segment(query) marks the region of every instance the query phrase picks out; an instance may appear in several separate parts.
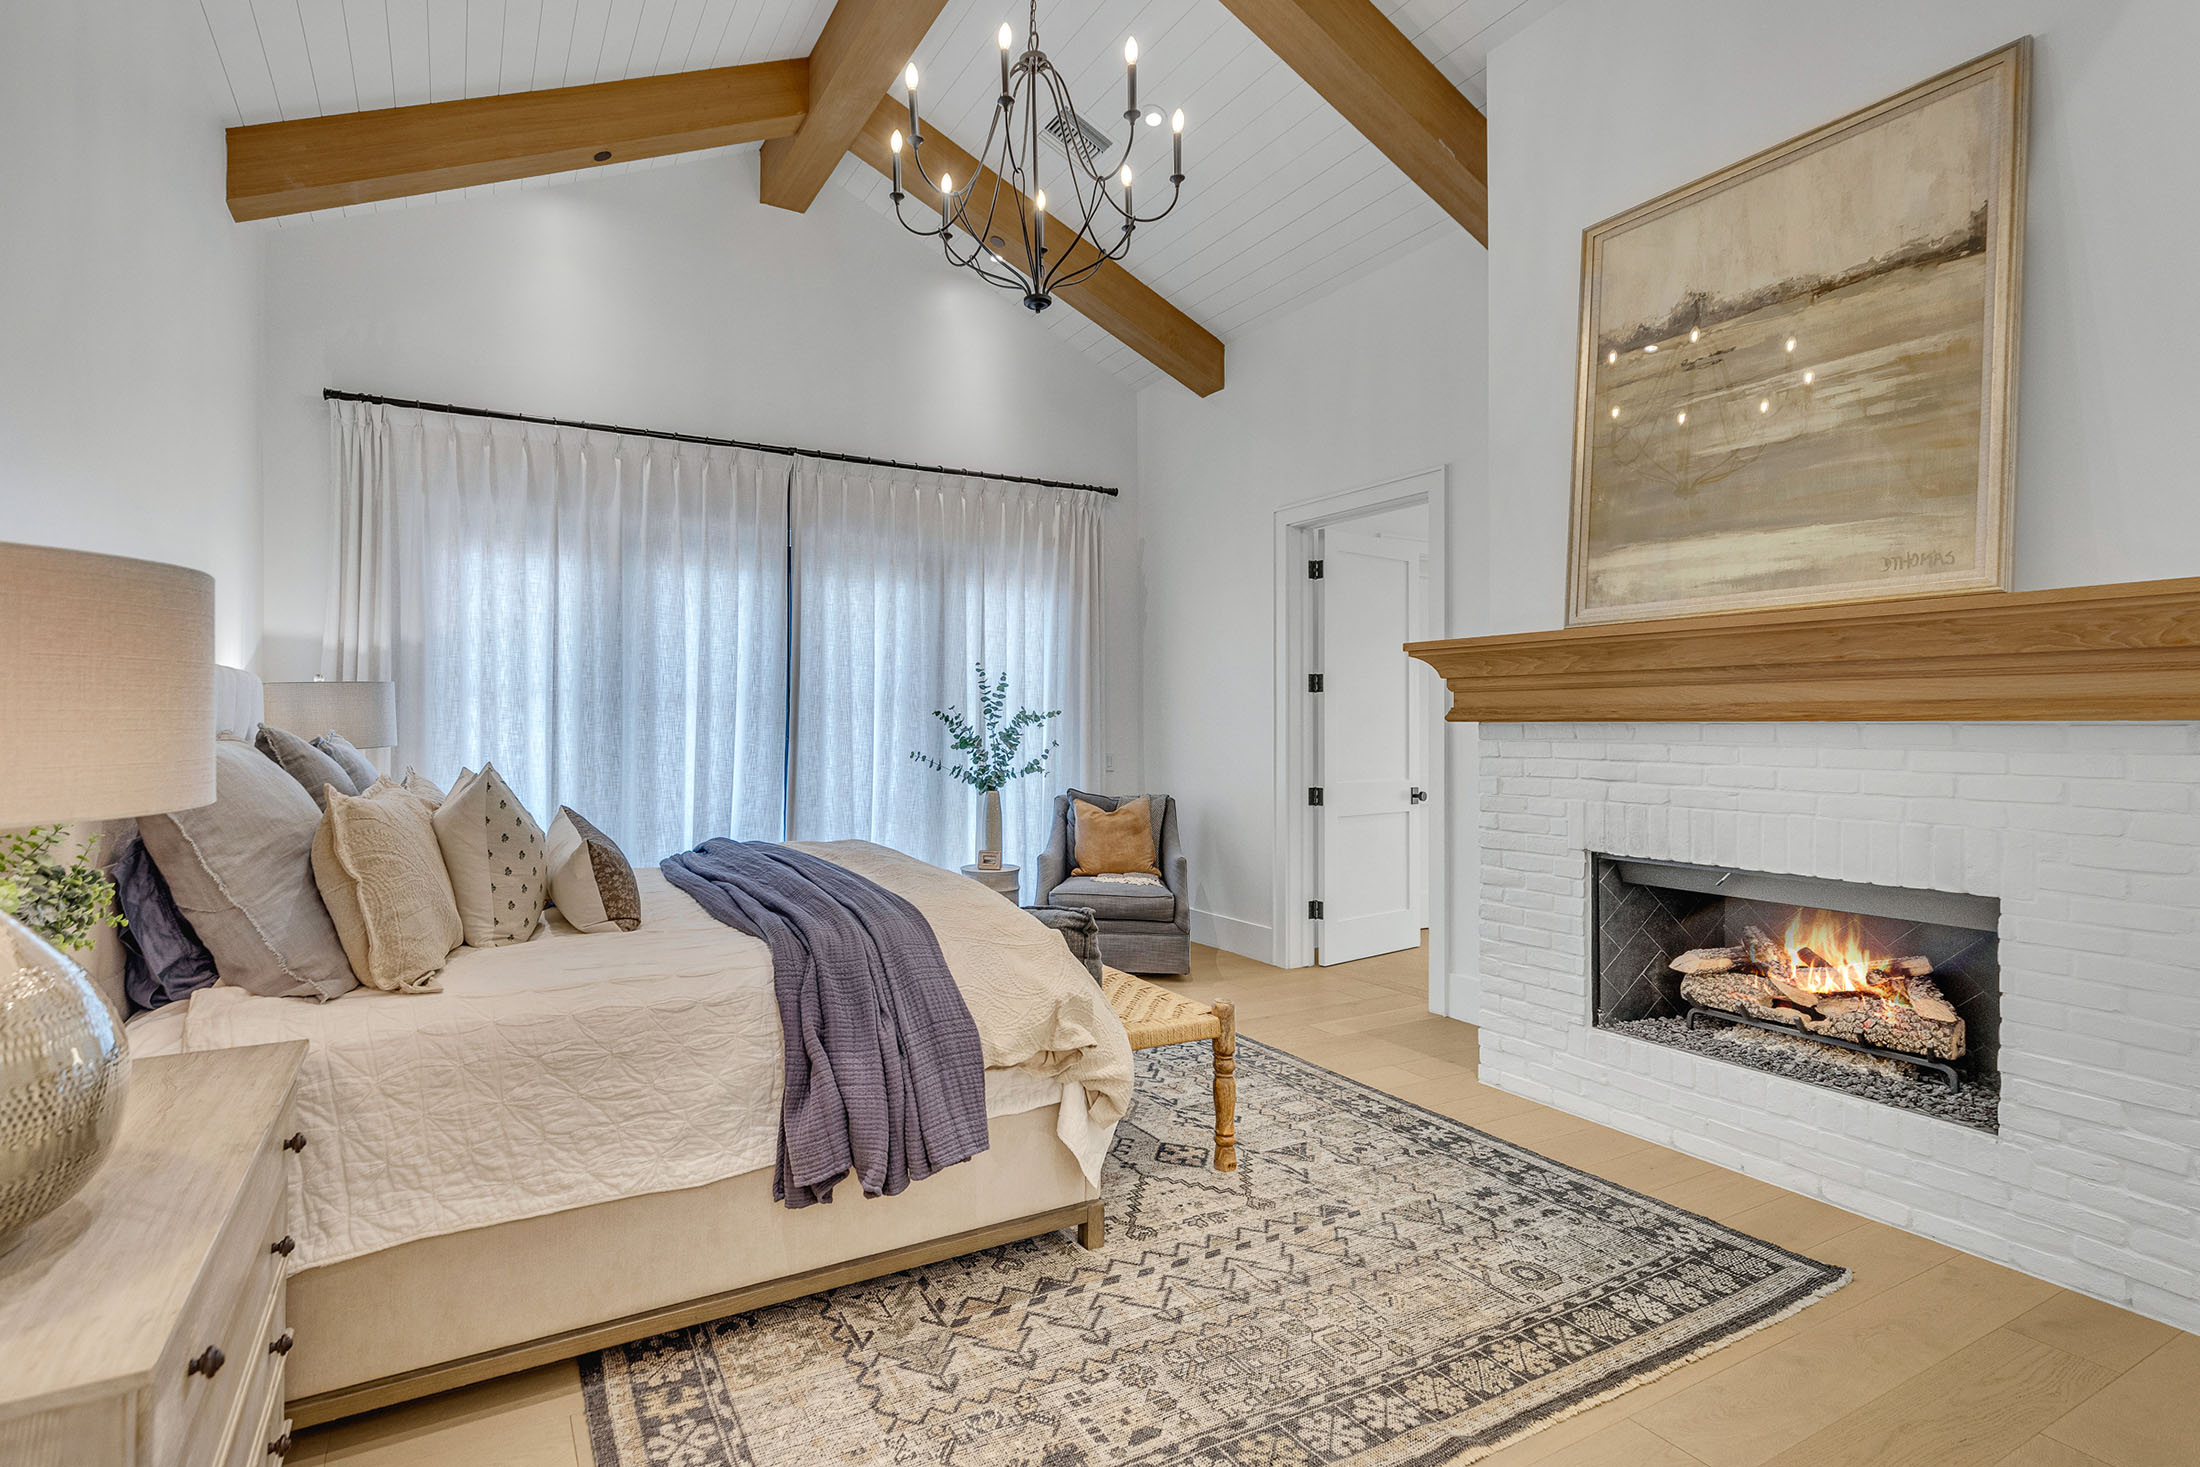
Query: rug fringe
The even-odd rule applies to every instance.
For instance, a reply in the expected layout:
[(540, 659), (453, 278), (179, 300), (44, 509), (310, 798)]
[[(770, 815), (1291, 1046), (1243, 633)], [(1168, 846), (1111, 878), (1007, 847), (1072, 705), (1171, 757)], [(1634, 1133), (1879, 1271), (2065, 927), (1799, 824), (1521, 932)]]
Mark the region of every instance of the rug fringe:
[(1843, 1267), (1839, 1274), (1772, 1314), (1737, 1331), (1701, 1345), (1694, 1350), (1600, 1392), (1595, 1397), (1529, 1423), (1496, 1442), (1465, 1447), (1450, 1456), (1429, 1456), (1417, 1460), (1413, 1467), (1464, 1467), (1637, 1389), (1779, 1323), (1826, 1298), (1853, 1281), (1852, 1271)]

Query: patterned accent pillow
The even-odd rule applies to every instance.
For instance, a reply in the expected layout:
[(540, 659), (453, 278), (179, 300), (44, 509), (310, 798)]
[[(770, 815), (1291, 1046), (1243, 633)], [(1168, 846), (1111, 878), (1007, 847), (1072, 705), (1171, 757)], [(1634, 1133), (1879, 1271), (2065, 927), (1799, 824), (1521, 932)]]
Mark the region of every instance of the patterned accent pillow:
[(262, 724), (255, 737), (255, 746), (299, 783), (312, 798), (317, 808), (325, 809), (328, 789), (332, 787), (342, 794), (356, 796), (361, 790), (342, 766), (320, 749), (294, 733)]
[(351, 779), (357, 793), (364, 794), (381, 776), (372, 762), (341, 734), (331, 730), (311, 740), (311, 745), (339, 765)]
[(631, 864), (613, 840), (571, 809), (561, 805), (548, 834), (548, 860), (552, 901), (565, 921), (583, 933), (633, 931), (641, 925), (642, 913), (638, 886)]
[(363, 797), (332, 793), (315, 838), (312, 858), (316, 882), (355, 973), (365, 984), (388, 992), (433, 992), (441, 986), (434, 980), (465, 935), (433, 822), (433, 810), (425, 801), (386, 778), (375, 781)]
[(467, 947), (491, 947), (528, 941), (541, 926), (547, 894), (545, 837), (542, 830), (491, 764), (485, 764), (479, 773), (461, 777), (435, 811), (432, 822), (455, 897)]

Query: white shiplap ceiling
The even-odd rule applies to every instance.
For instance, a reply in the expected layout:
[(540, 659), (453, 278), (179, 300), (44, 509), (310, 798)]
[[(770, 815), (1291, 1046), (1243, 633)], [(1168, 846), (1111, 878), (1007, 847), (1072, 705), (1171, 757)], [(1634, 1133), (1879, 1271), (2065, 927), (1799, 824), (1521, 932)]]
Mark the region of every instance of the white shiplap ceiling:
[[(1068, 77), (1083, 111), (1119, 138), (1123, 37), (1139, 38), (1141, 101), (1186, 111), (1186, 194), (1175, 215), (1143, 232), (1128, 265), (1137, 276), (1222, 339), (1458, 226), (1215, 0), (1040, 0), (1042, 44)], [(253, 123), (778, 59), (809, 53), (833, 0), (200, 0), (238, 123)], [(1023, 31), (1023, 0), (951, 0), (917, 52), (927, 119), (970, 148), (980, 143), (997, 84), (994, 32), (1004, 18)], [(1377, 0), (1381, 8), (1479, 106), (1488, 49), (1552, 7), (1558, 0)], [(1042, 318), (1050, 328), (1134, 386), (1160, 378), (1159, 371), (1072, 310), (1058, 308)], [(883, 212), (885, 181), (851, 157), (835, 177)], [(1166, 171), (1166, 130), (1146, 130), (1133, 164), (1157, 183)], [(593, 173), (675, 165), (707, 153), (598, 168)], [(335, 214), (420, 206), (437, 196), (331, 211)], [(556, 178), (457, 191), (460, 195), (540, 186)]]

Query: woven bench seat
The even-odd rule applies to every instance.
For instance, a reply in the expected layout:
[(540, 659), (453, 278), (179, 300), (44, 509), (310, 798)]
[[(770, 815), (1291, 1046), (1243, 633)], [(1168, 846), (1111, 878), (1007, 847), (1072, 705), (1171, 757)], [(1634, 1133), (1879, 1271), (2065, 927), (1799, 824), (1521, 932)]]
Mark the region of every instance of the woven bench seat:
[(1234, 1119), (1235, 1085), (1235, 1044), (1234, 1005), (1224, 1000), (1205, 1006), (1156, 983), (1104, 966), (1102, 986), (1111, 1008), (1124, 1023), (1133, 1051), (1204, 1040), (1213, 1046), (1215, 1125), (1214, 1170), (1233, 1171), (1237, 1165)]

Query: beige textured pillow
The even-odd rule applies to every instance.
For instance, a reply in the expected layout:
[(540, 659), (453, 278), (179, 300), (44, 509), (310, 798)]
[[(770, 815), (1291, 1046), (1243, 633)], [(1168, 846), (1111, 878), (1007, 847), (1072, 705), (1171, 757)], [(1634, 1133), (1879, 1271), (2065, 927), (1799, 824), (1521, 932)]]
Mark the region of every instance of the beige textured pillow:
[(565, 921), (583, 933), (636, 930), (641, 924), (641, 906), (638, 887), (631, 864), (612, 839), (568, 807), (561, 806), (547, 835), (550, 898)]
[(446, 791), (408, 766), (401, 782), (403, 788), (426, 802), (432, 809), (440, 807), (446, 797)]
[(215, 959), (221, 983), (262, 995), (334, 998), (358, 985), (314, 880), (311, 854), (320, 813), (299, 782), (247, 742), (216, 740), (217, 797), (212, 805), (139, 819), (139, 833), (181, 911)]
[(1150, 799), (1141, 796), (1123, 800), (1112, 812), (1079, 799), (1073, 802), (1075, 844), (1073, 876), (1134, 873), (1160, 875), (1155, 863)]
[(388, 992), (433, 992), (440, 987), (433, 979), (463, 940), (463, 928), (427, 802), (383, 777), (357, 798), (332, 792), (314, 841), (313, 864), (316, 881), (354, 972), (363, 983)]
[(540, 927), (547, 894), (544, 833), (492, 765), (486, 763), (478, 774), (463, 775), (431, 817), (461, 919), (465, 945), (481, 948), (529, 941)]

